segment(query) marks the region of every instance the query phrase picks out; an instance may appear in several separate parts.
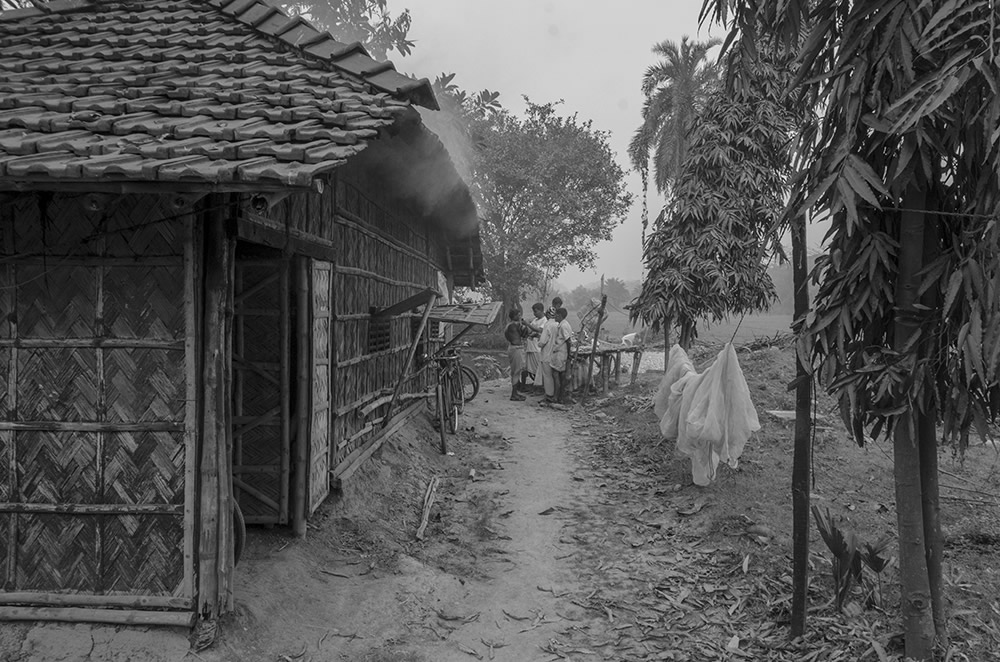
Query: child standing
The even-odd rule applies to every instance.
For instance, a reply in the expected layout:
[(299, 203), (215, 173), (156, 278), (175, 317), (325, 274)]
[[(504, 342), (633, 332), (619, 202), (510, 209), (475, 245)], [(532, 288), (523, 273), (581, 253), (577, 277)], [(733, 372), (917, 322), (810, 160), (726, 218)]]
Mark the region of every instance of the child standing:
[(565, 308), (559, 307), (555, 313), (555, 319), (558, 323), (552, 341), (553, 345), (550, 361), (553, 374), (555, 391), (554, 397), (560, 404), (576, 404), (566, 393), (567, 372), (573, 336), (572, 328), (566, 318), (568, 313)]
[(521, 318), (521, 310), (515, 309), (509, 312), (508, 317), (510, 321), (505, 328), (504, 334), (508, 344), (508, 354), (510, 362), (511, 395), (509, 400), (516, 401), (524, 401), (526, 397), (518, 392), (525, 364), (525, 339), (530, 334), (530, 330)]
[(555, 390), (554, 377), (551, 362), (552, 351), (554, 346), (554, 339), (558, 324), (554, 317), (556, 311), (552, 310), (546, 312), (546, 319), (539, 339), (542, 382), (545, 395), (545, 402), (551, 403), (555, 401)]
[(526, 359), (525, 368), (522, 374), (521, 385), (522, 391), (528, 391), (528, 386), (536, 384), (536, 377), (540, 377), (540, 345), (539, 341), (543, 327), (546, 321), (543, 303), (537, 301), (532, 307), (533, 319), (527, 323), (532, 333), (525, 339), (525, 349)]

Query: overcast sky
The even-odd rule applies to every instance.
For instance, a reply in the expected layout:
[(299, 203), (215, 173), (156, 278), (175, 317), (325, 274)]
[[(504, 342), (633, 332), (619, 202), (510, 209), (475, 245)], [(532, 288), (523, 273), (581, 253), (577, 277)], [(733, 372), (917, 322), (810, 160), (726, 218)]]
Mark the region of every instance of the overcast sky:
[[(456, 73), (455, 84), (471, 93), (484, 89), (500, 92), (502, 105), (520, 114), (523, 110), (522, 94), (537, 102), (564, 100), (560, 114), (578, 113), (581, 120), (592, 120), (595, 128), (611, 132), (610, 142), (620, 165), (628, 170), (627, 145), (639, 123), (642, 104), (641, 79), (645, 69), (655, 61), (650, 47), (663, 40), (679, 41), (683, 35), (703, 39), (710, 35), (699, 31), (697, 19), (702, 0), (620, 0), (613, 2), (582, 0), (388, 0), (392, 15), (409, 7), (413, 24), (408, 36), (417, 43), (411, 56), (401, 59), (397, 52), (389, 55), (400, 71), (433, 80), (439, 73)], [(641, 278), (641, 183), (637, 174), (629, 169), (628, 185), (637, 200), (624, 224), (616, 229), (612, 241), (598, 245), (596, 269), (586, 272), (569, 268), (556, 280), (567, 288), (598, 281), (601, 275), (629, 280)], [(651, 221), (659, 210), (660, 200), (650, 197)], [(722, 36), (722, 31), (715, 27), (711, 36)]]

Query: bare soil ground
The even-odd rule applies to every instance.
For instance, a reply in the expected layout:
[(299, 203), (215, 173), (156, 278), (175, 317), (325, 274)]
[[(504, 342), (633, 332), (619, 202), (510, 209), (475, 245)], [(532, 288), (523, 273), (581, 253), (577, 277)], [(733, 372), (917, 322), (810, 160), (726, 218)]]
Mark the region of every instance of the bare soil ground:
[[(688, 461), (675, 456), (672, 443), (661, 441), (650, 403), (662, 373), (640, 373), (640, 382), (567, 408), (542, 407), (537, 397), (511, 403), (505, 381), (486, 382), (478, 398), (468, 405), (460, 434), (449, 439), (454, 455), (440, 456), (435, 446), (437, 434), (423, 417), (393, 439), (350, 481), (344, 495), (319, 511), (305, 540), (291, 539), (283, 529), (252, 529), (246, 556), (237, 569), (237, 613), (221, 625), (213, 647), (188, 652), (186, 632), (46, 624), (0, 625), (0, 660), (120, 660), (441, 662), (477, 660), (692, 660), (899, 661), (895, 567), (882, 572), (882, 606), (869, 605), (858, 588), (844, 614), (833, 607), (829, 554), (814, 534), (808, 636), (789, 642), (791, 422), (765, 412), (791, 409), (792, 349), (765, 347), (739, 353), (763, 427), (748, 444), (738, 469), (722, 468), (717, 481), (705, 489), (692, 486)], [(942, 450), (942, 501), (947, 534), (945, 561), (952, 641), (947, 660), (993, 661), (1000, 646), (1000, 574), (994, 565), (1000, 539), (1000, 455), (980, 442), (962, 458)], [(821, 421), (815, 437), (815, 503), (841, 517), (863, 540), (872, 541), (895, 528), (890, 448), (875, 444), (863, 449), (848, 441), (827, 400), (819, 398)], [(424, 541), (415, 539), (428, 480), (441, 479)], [(718, 348), (702, 346), (692, 354), (702, 370)]]

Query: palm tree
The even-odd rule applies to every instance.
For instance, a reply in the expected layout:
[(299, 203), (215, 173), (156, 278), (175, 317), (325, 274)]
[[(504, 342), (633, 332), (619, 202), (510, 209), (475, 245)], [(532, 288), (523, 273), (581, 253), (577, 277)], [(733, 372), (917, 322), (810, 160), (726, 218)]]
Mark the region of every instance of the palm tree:
[(672, 41), (664, 41), (655, 45), (651, 51), (662, 59), (648, 68), (643, 77), (642, 85), (645, 101), (642, 113), (643, 122), (635, 132), (628, 148), (628, 154), (634, 167), (642, 174), (645, 187), (648, 180), (649, 162), (652, 152), (654, 181), (658, 191), (666, 192), (678, 173), (686, 153), (688, 133), (693, 120), (718, 78), (715, 65), (706, 62), (707, 51), (722, 42), (717, 39), (691, 42), (685, 35), (679, 45)]

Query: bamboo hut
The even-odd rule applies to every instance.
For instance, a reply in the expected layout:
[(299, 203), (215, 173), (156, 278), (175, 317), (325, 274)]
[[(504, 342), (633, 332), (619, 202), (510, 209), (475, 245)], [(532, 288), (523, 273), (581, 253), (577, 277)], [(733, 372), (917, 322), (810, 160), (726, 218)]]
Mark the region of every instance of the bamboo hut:
[[(304, 534), (307, 516), (419, 405), (420, 378), (402, 379), (422, 318), (419, 309), (456, 285), (474, 285), (482, 276), (475, 207), (441, 143), (422, 123), (414, 105), (437, 108), (430, 86), (371, 59), (359, 44), (346, 45), (260, 0), (58, 0), (27, 9), (0, 12), (0, 618), (184, 624), (232, 610), (233, 503), (253, 522), (285, 524)], [(378, 403), (396, 389), (398, 406)]]

